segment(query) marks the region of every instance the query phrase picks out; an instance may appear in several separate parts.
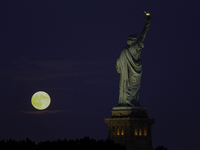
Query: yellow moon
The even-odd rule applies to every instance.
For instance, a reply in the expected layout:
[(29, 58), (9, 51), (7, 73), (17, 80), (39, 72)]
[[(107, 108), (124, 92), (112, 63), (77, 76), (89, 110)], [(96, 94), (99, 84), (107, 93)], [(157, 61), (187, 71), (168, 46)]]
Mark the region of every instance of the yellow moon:
[(51, 100), (50, 101), (50, 97), (46, 92), (40, 91), (37, 92), (33, 95), (31, 99), (31, 104), (32, 102), (33, 107), (39, 110), (43, 110), (47, 108), (50, 104)]

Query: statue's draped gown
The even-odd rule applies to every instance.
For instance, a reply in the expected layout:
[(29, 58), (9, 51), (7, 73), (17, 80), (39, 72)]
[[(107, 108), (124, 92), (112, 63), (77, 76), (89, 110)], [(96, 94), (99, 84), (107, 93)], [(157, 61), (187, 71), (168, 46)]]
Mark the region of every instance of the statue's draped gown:
[(141, 54), (141, 50), (144, 46), (143, 47), (143, 43), (139, 42), (135, 43), (133, 43), (133, 44), (126, 47), (121, 53), (118, 59), (117, 58), (116, 68), (118, 73), (120, 73), (119, 96), (119, 101), (118, 106), (140, 106), (139, 101), (139, 90), (141, 81), (142, 69), (142, 61), (140, 56)]

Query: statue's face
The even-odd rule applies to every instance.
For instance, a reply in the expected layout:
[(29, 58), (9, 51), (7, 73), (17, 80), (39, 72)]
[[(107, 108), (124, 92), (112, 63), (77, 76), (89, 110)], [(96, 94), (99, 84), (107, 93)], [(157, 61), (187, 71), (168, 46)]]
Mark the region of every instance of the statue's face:
[(127, 41), (127, 45), (131, 45), (135, 43), (136, 41), (136, 39), (128, 39)]
[(127, 41), (127, 45), (131, 45), (135, 43), (137, 39), (137, 35), (133, 35), (129, 36)]
[(134, 42), (132, 40), (127, 40), (127, 45), (130, 45)]

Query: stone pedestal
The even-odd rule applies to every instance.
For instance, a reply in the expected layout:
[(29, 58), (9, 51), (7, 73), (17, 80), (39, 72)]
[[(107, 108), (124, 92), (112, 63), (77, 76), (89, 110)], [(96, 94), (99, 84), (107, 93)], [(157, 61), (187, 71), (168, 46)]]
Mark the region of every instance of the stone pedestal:
[(127, 146), (127, 150), (153, 150), (152, 144), (151, 127), (151, 125), (156, 121), (153, 119), (149, 119), (148, 117), (146, 108), (142, 107), (134, 107), (136, 108), (130, 107), (114, 107), (112, 111), (112, 114), (111, 118), (105, 118), (105, 122), (108, 126), (108, 139), (112, 140), (117, 143)]

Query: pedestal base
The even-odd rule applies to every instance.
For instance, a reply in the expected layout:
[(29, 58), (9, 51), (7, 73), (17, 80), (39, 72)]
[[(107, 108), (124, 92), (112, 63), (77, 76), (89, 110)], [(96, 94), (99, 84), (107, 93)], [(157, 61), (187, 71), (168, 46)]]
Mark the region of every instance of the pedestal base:
[(111, 118), (105, 118), (105, 122), (108, 126), (108, 139), (112, 140), (117, 143), (119, 143), (126, 146), (128, 150), (153, 150), (152, 144), (151, 129), (151, 125), (156, 121), (153, 119), (149, 119), (147, 113), (147, 109), (142, 107), (140, 108), (128, 108), (130, 109), (118, 108), (114, 107), (112, 111), (112, 115)]

